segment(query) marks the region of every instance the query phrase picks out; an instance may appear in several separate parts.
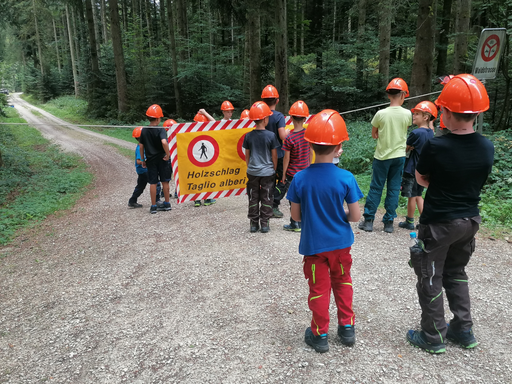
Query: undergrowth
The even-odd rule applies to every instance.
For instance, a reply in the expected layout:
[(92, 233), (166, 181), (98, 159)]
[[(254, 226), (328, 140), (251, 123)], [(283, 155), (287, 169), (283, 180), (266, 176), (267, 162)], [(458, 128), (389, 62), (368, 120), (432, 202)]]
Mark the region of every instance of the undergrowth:
[[(92, 174), (88, 172), (85, 164), (79, 156), (61, 152), (32, 127), (11, 125), (0, 125), (0, 151), (2, 155), (3, 165), (0, 169), (0, 244), (6, 244), (12, 239), (18, 229), (31, 226), (53, 213), (71, 207), (83, 192), (85, 187), (92, 181)], [(0, 122), (16, 123), (25, 121), (17, 117), (16, 111), (12, 109), (7, 109), (7, 117), (1, 117)]]

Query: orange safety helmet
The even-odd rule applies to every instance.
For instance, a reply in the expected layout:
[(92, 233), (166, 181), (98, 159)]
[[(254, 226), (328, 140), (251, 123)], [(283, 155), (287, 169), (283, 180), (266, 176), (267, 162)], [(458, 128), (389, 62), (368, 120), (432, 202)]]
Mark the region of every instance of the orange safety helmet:
[(330, 109), (326, 109), (315, 115), (310, 121), (304, 135), (305, 140), (312, 143), (324, 145), (337, 145), (349, 139), (347, 129), (344, 120), (338, 112)]
[(269, 98), (279, 98), (279, 94), (276, 88), (272, 85), (267, 85), (263, 90), (261, 96), (262, 99)]
[(419, 103), (413, 108), (411, 110), (413, 113), (419, 111), (429, 113), (431, 116), (431, 120), (435, 120), (438, 116), (438, 112), (437, 108), (435, 104), (429, 101), (423, 101)]
[(453, 77), (444, 87), (436, 102), (438, 106), (446, 108), (452, 112), (459, 113), (479, 113), (488, 110), (490, 106), (489, 98), (485, 87), (477, 78), (470, 74), (460, 74)]
[(439, 127), (442, 129), (446, 129), (447, 128), (445, 124), (444, 125), (443, 114), (441, 114), (440, 119), (440, 123)]
[(163, 124), (163, 128), (164, 126), (167, 132), (171, 126), (175, 124), (177, 124), (177, 122), (176, 121), (172, 119), (170, 119), (166, 120)]
[(250, 111), (248, 109), (244, 109), (241, 114), (240, 119), (249, 119), (249, 115)]
[(439, 79), (440, 84), (445, 85), (455, 76), (453, 75), (447, 75), (445, 76), (441, 76)]
[(137, 127), (133, 130), (132, 135), (133, 138), (139, 138), (141, 136), (141, 132), (143, 128), (144, 127), (141, 126)]
[(146, 116), (153, 118), (161, 118), (163, 117), (163, 113), (161, 108), (159, 105), (155, 104), (149, 107), (146, 113)]
[(272, 112), (266, 103), (262, 101), (256, 101), (251, 107), (249, 113), (249, 119), (254, 121), (261, 120), (272, 115), (273, 114)]
[(306, 103), (301, 100), (299, 100), (292, 105), (289, 111), (289, 116), (308, 117), (309, 115), (309, 109)]
[(234, 108), (231, 102), (226, 100), (222, 103), (221, 108), (222, 111), (227, 111), (234, 110)]
[(391, 90), (397, 90), (405, 92), (405, 97), (409, 97), (409, 92), (407, 84), (403, 79), (399, 78), (394, 78), (394, 79), (390, 81), (390, 82), (386, 88), (386, 91)]
[(207, 117), (200, 113), (197, 113), (194, 118), (193, 120), (196, 122), (207, 122), (209, 121)]

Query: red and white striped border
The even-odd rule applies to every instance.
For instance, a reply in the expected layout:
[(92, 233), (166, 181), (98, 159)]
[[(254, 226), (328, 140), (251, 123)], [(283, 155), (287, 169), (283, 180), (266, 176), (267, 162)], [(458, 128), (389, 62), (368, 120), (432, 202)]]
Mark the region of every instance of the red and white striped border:
[[(177, 157), (177, 148), (176, 135), (180, 133), (184, 133), (210, 131), (215, 131), (233, 129), (251, 128), (255, 126), (252, 120), (245, 119), (243, 120), (224, 120), (213, 122), (204, 123), (200, 122), (175, 124), (169, 127), (169, 134), (168, 141), (170, 145), (170, 151), (171, 159), (177, 192), (179, 196), (178, 203), (206, 199), (212, 199), (233, 196), (238, 196), (245, 193), (246, 189), (242, 188), (215, 192), (206, 192), (195, 194), (189, 194), (184, 196), (180, 196), (179, 173)], [(291, 116), (286, 116), (285, 121), (286, 125), (292, 124), (292, 120)], [(310, 115), (305, 122), (307, 124), (314, 115)]]

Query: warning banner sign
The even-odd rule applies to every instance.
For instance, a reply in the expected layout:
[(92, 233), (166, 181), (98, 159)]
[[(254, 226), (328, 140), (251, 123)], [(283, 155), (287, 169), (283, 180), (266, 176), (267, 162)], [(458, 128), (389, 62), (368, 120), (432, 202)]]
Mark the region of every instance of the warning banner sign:
[(479, 44), (476, 52), (476, 56), (474, 61), (472, 74), (477, 78), (481, 80), (488, 79), (494, 79), (497, 75), (500, 57), (505, 44), (506, 29), (502, 28), (491, 28), (489, 29), (483, 29), (479, 40)]
[[(246, 193), (246, 185), (247, 181), (245, 151), (242, 146), (245, 135), (254, 128), (254, 123), (250, 120), (232, 120), (204, 123), (184, 123), (171, 126), (169, 139), (171, 158), (178, 196), (178, 203), (197, 200), (241, 195)], [(291, 124), (291, 117), (285, 118), (287, 124)], [(310, 117), (305, 121), (309, 121)]]

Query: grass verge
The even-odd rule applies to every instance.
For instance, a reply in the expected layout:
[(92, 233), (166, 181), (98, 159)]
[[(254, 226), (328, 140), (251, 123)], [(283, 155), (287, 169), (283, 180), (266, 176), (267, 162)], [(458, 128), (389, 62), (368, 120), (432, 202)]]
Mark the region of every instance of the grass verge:
[[(34, 128), (5, 125), (0, 125), (0, 151), (2, 155), (3, 164), (0, 168), (0, 244), (5, 245), (11, 241), (19, 229), (34, 226), (49, 215), (70, 208), (82, 195), (84, 190), (92, 181), (93, 175), (87, 171), (87, 166), (79, 156), (60, 152)], [(0, 122), (9, 123), (26, 122), (18, 117), (15, 109), (7, 109), (7, 118), (0, 118)]]

